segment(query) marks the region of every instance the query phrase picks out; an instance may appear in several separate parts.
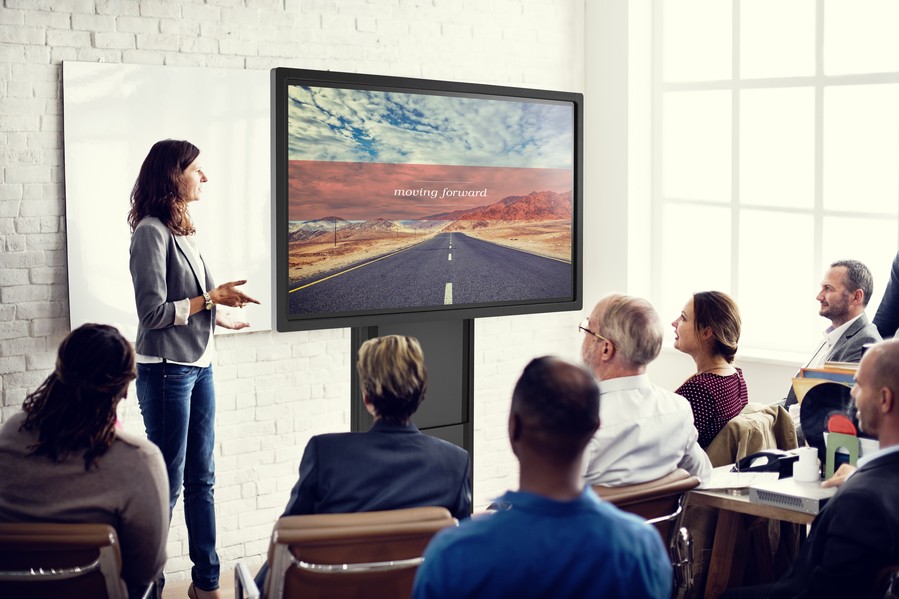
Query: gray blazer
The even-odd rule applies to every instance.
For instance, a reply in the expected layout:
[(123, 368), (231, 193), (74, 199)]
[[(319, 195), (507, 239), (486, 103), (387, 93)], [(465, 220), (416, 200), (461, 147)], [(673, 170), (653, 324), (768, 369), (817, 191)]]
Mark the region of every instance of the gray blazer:
[[(864, 312), (840, 337), (826, 357), (825, 361), (833, 361), (857, 363), (861, 361), (864, 345), (881, 341), (881, 337), (875, 325), (869, 322), (867, 316)], [(792, 384), (784, 404), (787, 408), (798, 402)]]
[(173, 235), (157, 217), (146, 217), (139, 222), (131, 237), (130, 254), (130, 267), (139, 321), (136, 344), (136, 353), (181, 362), (190, 363), (199, 359), (205, 350), (215, 325), (215, 308), (192, 315), (185, 326), (174, 326), (176, 301), (198, 296), (216, 286), (203, 263), (193, 260), (186, 237)]

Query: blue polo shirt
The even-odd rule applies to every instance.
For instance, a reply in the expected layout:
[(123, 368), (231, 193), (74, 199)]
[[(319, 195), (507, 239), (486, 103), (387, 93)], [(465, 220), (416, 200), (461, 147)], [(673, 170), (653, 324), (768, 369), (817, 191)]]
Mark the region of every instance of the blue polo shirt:
[(529, 598), (578, 599), (591, 597), (641, 599), (667, 599), (672, 595), (673, 575), (670, 559), (656, 529), (639, 518), (599, 499), (588, 486), (576, 500), (561, 502), (526, 492), (508, 492), (499, 500), (512, 505), (509, 509), (463, 521), (458, 527), (443, 530), (430, 542), (416, 576), (413, 599), (454, 598)]

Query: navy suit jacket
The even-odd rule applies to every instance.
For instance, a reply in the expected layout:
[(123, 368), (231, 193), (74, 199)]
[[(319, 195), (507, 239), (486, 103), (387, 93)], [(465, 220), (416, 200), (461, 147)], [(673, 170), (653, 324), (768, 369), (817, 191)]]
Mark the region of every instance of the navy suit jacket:
[[(834, 361), (860, 363), (865, 344), (879, 342), (881, 338), (875, 325), (869, 322), (866, 314), (862, 313), (849, 327), (837, 341), (834, 346), (826, 357), (826, 361)], [(798, 402), (792, 384), (784, 404), (787, 408)]]
[(770, 599), (790, 598), (807, 599), (863, 597), (876, 574), (884, 567), (899, 564), (899, 503), (896, 491), (899, 487), (899, 453), (892, 453), (870, 460), (846, 481), (813, 522), (810, 534), (800, 551), (791, 569), (772, 589)]
[(897, 253), (892, 263), (890, 277), (884, 293), (884, 295), (873, 320), (881, 336), (885, 339), (894, 337), (899, 327), (899, 253)]
[(300, 476), (292, 491), (284, 516), (305, 514), (362, 512), (423, 506), (445, 506), (458, 520), (470, 516), (471, 504), (470, 465), (468, 453), (458, 446), (422, 433), (413, 425), (404, 426), (378, 421), (365, 433), (335, 433), (314, 436), (306, 446), (299, 468)]
[[(444, 506), (459, 520), (469, 516), (471, 511), (470, 459), (466, 451), (450, 443), (422, 433), (411, 423), (405, 426), (378, 421), (365, 433), (337, 433), (318, 435), (311, 438), (304, 451), (299, 470), (299, 479), (293, 489), (283, 516), (324, 513), (351, 513), (425, 506)], [(270, 564), (265, 563), (254, 580), (262, 593)]]

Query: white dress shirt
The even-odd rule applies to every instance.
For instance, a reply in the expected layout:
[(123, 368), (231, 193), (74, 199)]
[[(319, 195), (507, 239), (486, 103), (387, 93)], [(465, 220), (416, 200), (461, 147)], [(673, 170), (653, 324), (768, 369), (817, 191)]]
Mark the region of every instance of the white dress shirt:
[(600, 381), (600, 428), (589, 443), (584, 458), (584, 479), (590, 485), (620, 486), (645, 482), (657, 479), (680, 467), (701, 478), (701, 486), (710, 478), (712, 467), (709, 458), (699, 445), (691, 407), (685, 398), (651, 383), (647, 374)]

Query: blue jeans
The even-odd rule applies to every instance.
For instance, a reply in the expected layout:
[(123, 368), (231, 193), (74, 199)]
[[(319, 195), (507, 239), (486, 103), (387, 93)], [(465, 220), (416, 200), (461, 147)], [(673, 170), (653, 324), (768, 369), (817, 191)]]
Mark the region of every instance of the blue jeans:
[(184, 513), (188, 536), (189, 555), (193, 564), (191, 581), (201, 590), (216, 590), (219, 586), (220, 563), (215, 549), (216, 531), (214, 508), (214, 433), (215, 399), (212, 366), (203, 368), (163, 362), (154, 364), (138, 364), (137, 395), (148, 438), (160, 448), (167, 467), (170, 493), (170, 519), (183, 483), (184, 493)]

